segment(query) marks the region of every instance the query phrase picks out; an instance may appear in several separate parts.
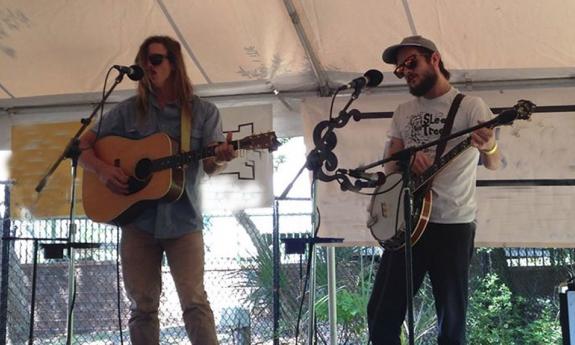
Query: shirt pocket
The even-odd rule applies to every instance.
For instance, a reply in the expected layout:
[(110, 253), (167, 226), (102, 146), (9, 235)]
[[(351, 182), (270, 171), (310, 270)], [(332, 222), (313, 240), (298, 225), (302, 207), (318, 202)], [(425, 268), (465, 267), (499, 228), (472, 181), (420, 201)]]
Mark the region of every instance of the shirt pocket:
[(130, 125), (126, 127), (126, 136), (131, 139), (139, 139), (147, 137), (157, 132), (156, 126), (153, 126), (155, 125), (150, 123), (146, 123), (144, 124), (130, 124)]
[(202, 142), (203, 134), (201, 130), (199, 129), (193, 128), (191, 132), (191, 149), (194, 150), (198, 150), (203, 148), (204, 146)]

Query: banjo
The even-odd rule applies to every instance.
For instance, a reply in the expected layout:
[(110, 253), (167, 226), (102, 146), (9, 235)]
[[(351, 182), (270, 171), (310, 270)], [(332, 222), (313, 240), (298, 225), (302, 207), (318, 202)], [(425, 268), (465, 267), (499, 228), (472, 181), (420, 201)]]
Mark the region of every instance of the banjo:
[[(394, 251), (402, 249), (405, 244), (405, 236), (403, 187), (402, 175), (398, 173), (388, 175), (385, 184), (376, 188), (368, 209), (369, 213), (367, 224), (373, 236), (385, 249)], [(434, 176), (464, 152), (471, 148), (471, 136), (458, 144), (431, 165), (422, 175), (413, 177), (411, 188), (413, 192), (413, 205), (411, 237), (411, 243), (416, 244), (423, 234), (429, 221), (432, 207), (432, 193), (430, 185)], [(502, 119), (503, 113), (493, 120), (494, 124), (488, 127), (493, 128), (502, 124), (511, 124), (516, 119), (529, 120), (535, 105), (529, 101), (521, 100), (513, 107), (516, 112), (513, 119)]]

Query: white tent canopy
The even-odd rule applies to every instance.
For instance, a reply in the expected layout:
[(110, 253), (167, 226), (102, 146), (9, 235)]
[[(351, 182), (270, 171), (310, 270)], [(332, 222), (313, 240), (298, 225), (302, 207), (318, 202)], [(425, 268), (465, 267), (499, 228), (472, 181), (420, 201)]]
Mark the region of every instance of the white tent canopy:
[[(382, 89), (403, 84), (390, 74), (392, 67), (381, 62), (381, 50), (408, 35), (421, 34), (435, 41), (455, 82), (474, 83), (501, 81), (543, 81), (554, 83), (572, 79), (575, 62), (575, 30), (571, 27), (575, 19), (575, 2), (568, 0), (514, 0), (504, 1), (490, 0), (380, 1), (228, 0), (199, 1), (181, 0), (66, 1), (62, 0), (3, 0), (0, 9), (0, 110), (14, 115), (19, 107), (94, 102), (99, 98), (106, 70), (113, 64), (130, 65), (142, 40), (149, 35), (167, 34), (181, 41), (185, 50), (188, 71), (198, 93), (205, 96), (257, 97), (301, 91), (316, 92), (345, 82), (371, 68), (381, 69), (385, 75)], [(112, 100), (127, 97), (134, 84), (125, 80), (118, 88)]]
[[(271, 104), (275, 129), (279, 136), (303, 135), (304, 131), (299, 111), (302, 100), (328, 95), (334, 88), (373, 68), (381, 70), (385, 79), (369, 96), (383, 96), (375, 103), (382, 106), (369, 111), (392, 111), (407, 93), (402, 81), (392, 75), (393, 66), (384, 64), (381, 59), (382, 50), (409, 35), (420, 34), (433, 40), (439, 48), (453, 83), (465, 93), (486, 92), (488, 105), (500, 107), (512, 106), (526, 88), (528, 95), (541, 94), (539, 106), (574, 105), (569, 96), (575, 83), (575, 0), (433, 0), (364, 0), (360, 1), (324, 0), (127, 0), (121, 1), (3, 0), (0, 5), (0, 149), (10, 149), (10, 127), (19, 123), (63, 121), (87, 116), (100, 98), (107, 70), (113, 65), (131, 65), (141, 40), (151, 35), (170, 35), (183, 44), (188, 72), (198, 94), (211, 99), (220, 107)], [(124, 79), (108, 101), (117, 102), (133, 94), (134, 83)], [(573, 171), (572, 154), (566, 153), (565, 171)], [(554, 101), (555, 90), (562, 99)], [(572, 118), (573, 112), (564, 114)]]

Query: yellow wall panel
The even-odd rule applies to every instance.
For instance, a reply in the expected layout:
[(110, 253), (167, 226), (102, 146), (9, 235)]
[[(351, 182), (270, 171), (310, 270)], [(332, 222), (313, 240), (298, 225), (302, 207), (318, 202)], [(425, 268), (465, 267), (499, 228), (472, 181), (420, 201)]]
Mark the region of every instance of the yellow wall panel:
[[(72, 159), (64, 159), (48, 180), (41, 193), (37, 193), (35, 189), (39, 182), (49, 170), (56, 160), (60, 157), (71, 138), (78, 130), (81, 125), (77, 122), (68, 122), (66, 123), (34, 124), (19, 125), (12, 127), (12, 155), (10, 163), (10, 176), (15, 182), (11, 194), (12, 216), (18, 218), (23, 216), (23, 211), (29, 211), (33, 217), (39, 218), (54, 217), (68, 217), (70, 210), (72, 172), (71, 174)], [(83, 215), (81, 195), (81, 169), (78, 169), (78, 177), (76, 183), (76, 215)]]

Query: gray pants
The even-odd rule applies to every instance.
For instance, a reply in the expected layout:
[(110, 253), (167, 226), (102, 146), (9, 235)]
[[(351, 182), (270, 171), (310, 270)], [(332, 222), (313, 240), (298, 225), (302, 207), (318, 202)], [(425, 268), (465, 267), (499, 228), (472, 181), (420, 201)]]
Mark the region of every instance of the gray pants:
[(159, 240), (150, 235), (129, 225), (122, 228), (121, 253), (121, 259), (124, 283), (127, 294), (131, 302), (131, 316), (129, 321), (130, 339), (134, 345), (146, 345), (159, 344), (159, 326), (158, 313), (162, 283), (161, 278), (161, 264), (164, 251), (165, 252), (179, 298), (186, 330), (193, 345), (209, 345), (218, 344), (213, 313), (209, 304), (204, 287), (204, 247), (202, 231), (193, 232), (176, 239)]

